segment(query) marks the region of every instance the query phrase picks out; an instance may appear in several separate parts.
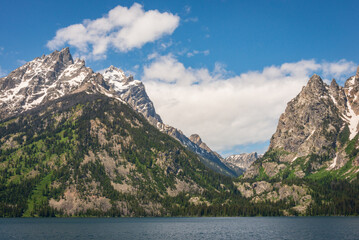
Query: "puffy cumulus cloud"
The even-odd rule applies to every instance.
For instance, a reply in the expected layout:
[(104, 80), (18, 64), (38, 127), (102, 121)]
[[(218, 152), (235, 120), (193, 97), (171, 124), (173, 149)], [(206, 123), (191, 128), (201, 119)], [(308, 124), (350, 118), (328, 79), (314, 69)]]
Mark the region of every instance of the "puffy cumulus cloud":
[[(144, 66), (144, 76), (145, 80), (156, 80), (167, 83), (175, 83), (175, 85), (190, 85), (194, 83), (211, 80), (212, 76), (209, 73), (208, 69), (203, 68), (201, 69), (197, 69), (187, 68), (170, 54), (166, 56), (160, 56), (149, 66)], [(151, 54), (150, 58), (156, 57), (156, 55), (152, 56)]]
[(66, 44), (76, 47), (80, 52), (80, 57), (92, 57), (95, 59), (104, 58), (108, 49), (110, 47), (122, 52), (126, 52), (134, 48), (140, 48), (146, 43), (155, 41), (165, 35), (170, 35), (178, 27), (180, 19), (177, 15), (167, 12), (162, 13), (157, 10), (144, 11), (143, 6), (135, 2), (130, 8), (118, 6), (109, 11), (104, 17), (93, 20), (84, 20), (82, 23), (76, 24), (57, 30), (55, 37), (46, 44), (51, 49), (56, 49)]
[[(200, 134), (204, 141), (214, 150), (224, 152), (241, 145), (264, 142), (269, 140), (271, 136), (275, 131), (280, 114), (285, 110), (286, 103), (297, 95), (314, 72), (320, 73), (326, 70), (328, 64), (344, 64), (344, 60), (337, 63), (319, 63), (314, 60), (304, 60), (292, 63), (285, 63), (279, 66), (269, 66), (260, 71), (251, 71), (235, 76), (228, 74), (223, 65), (217, 63), (212, 72), (205, 68), (195, 69), (190, 67), (186, 67), (172, 55), (156, 57), (149, 65), (145, 67), (142, 79), (145, 83), (148, 93), (155, 105), (157, 111), (165, 122), (182, 130), (187, 135), (194, 133)], [(336, 70), (332, 69), (332, 74), (339, 74), (341, 69)]]

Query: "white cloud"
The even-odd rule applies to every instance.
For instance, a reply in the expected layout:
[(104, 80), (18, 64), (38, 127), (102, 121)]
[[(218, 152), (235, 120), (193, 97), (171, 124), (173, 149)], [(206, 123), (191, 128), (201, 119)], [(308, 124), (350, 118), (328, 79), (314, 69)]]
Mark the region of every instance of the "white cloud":
[(58, 30), (55, 37), (46, 44), (51, 49), (56, 49), (66, 44), (76, 47), (79, 51), (81, 57), (92, 57), (95, 59), (104, 58), (109, 47), (122, 52), (126, 52), (135, 48), (140, 48), (146, 43), (155, 41), (163, 36), (172, 34), (179, 24), (179, 17), (168, 12), (161, 13), (157, 10), (144, 11), (143, 6), (135, 2), (130, 8), (118, 6), (109, 11), (104, 17), (93, 20), (85, 20), (81, 23), (72, 25)]
[[(144, 81), (150, 97), (153, 101), (157, 111), (165, 122), (182, 130), (187, 135), (198, 133), (211, 148), (217, 151), (225, 151), (239, 145), (263, 142), (269, 140), (275, 129), (280, 115), (285, 109), (287, 102), (296, 96), (314, 72), (321, 73), (327, 71), (328, 66), (345, 65), (349, 63), (344, 60), (334, 63), (319, 63), (314, 60), (304, 60), (293, 63), (285, 63), (279, 66), (266, 67), (261, 71), (253, 71), (230, 77), (223, 65), (217, 63), (212, 72), (205, 68), (195, 69), (190, 67), (186, 67), (172, 55), (158, 57), (144, 69), (143, 81)], [(336, 75), (343, 73), (342, 68), (330, 67), (331, 74)]]
[(337, 62), (335, 62), (329, 63), (331, 62), (325, 62), (321, 65), (323, 65), (323, 76), (326, 77), (330, 77), (339, 78), (340, 80), (341, 77), (349, 72), (353, 72), (355, 71), (357, 66), (354, 62), (350, 61), (347, 61), (344, 59), (341, 60)]

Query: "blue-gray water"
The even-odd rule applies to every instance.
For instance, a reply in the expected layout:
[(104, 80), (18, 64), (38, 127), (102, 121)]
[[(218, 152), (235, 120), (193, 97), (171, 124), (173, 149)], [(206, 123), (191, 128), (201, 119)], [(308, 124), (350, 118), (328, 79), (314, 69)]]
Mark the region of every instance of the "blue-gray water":
[(0, 239), (57, 239), (61, 240), (70, 239), (149, 239), (153, 240), (170, 239), (182, 239), (186, 240), (197, 239), (304, 239), (359, 239), (359, 218), (355, 217), (271, 217), (263, 218), (259, 217), (253, 218), (90, 218), (26, 219), (0, 219)]

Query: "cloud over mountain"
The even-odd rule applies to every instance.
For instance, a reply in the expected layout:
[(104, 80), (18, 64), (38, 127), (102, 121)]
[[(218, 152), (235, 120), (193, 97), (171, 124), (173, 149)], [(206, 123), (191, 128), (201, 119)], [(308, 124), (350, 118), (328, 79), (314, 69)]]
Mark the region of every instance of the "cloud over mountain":
[(118, 6), (109, 11), (104, 17), (93, 20), (85, 20), (81, 23), (71, 25), (57, 30), (56, 35), (52, 40), (48, 41), (47, 46), (53, 50), (61, 47), (66, 44), (76, 47), (82, 56), (89, 56), (95, 58), (102, 58), (106, 56), (109, 47), (121, 52), (126, 52), (135, 48), (140, 48), (146, 43), (155, 41), (165, 35), (170, 35), (178, 27), (180, 19), (177, 15), (167, 12), (162, 13), (157, 10), (144, 11), (142, 4), (134, 3), (130, 8)]

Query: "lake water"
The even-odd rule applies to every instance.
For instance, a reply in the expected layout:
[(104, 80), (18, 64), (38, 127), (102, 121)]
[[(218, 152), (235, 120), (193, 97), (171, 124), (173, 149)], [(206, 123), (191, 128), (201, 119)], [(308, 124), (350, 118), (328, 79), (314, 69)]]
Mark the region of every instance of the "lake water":
[(0, 219), (0, 239), (57, 239), (61, 240), (70, 239), (149, 239), (153, 240), (170, 239), (182, 239), (186, 240), (197, 239), (293, 239), (297, 240), (302, 239), (359, 239), (359, 217), (264, 217), (241, 217), (239, 218), (52, 218), (4, 219)]

